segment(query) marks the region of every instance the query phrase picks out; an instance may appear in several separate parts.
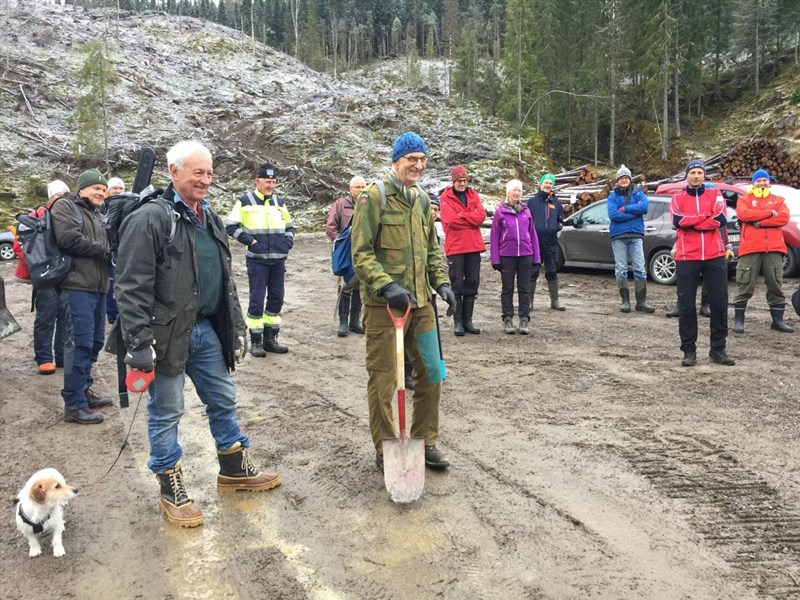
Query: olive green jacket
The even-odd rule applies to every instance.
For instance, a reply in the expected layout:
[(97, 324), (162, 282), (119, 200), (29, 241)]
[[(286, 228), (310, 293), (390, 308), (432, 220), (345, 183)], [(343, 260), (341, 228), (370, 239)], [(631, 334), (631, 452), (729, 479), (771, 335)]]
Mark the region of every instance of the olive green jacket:
[[(351, 235), (353, 264), (360, 287), (362, 301), (369, 306), (387, 304), (379, 291), (394, 280), (417, 298), (415, 308), (427, 306), (431, 299), (431, 288), (436, 289), (441, 285), (449, 282), (444, 270), (442, 256), (428, 200), (424, 214), (419, 196), (412, 205), (394, 186), (387, 175), (383, 180), (386, 192), (386, 207), (381, 215), (379, 189), (374, 183), (369, 185), (356, 200)], [(426, 194), (421, 188), (417, 187), (419, 194)]]

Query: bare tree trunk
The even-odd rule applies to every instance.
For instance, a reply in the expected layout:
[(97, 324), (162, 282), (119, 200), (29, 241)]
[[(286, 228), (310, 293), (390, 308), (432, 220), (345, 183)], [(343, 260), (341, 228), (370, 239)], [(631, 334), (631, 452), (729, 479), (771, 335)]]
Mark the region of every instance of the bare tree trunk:
[(668, 125), (669, 111), (669, 105), (668, 101), (669, 97), (669, 78), (665, 76), (664, 81), (663, 96), (662, 100), (663, 104), (663, 112), (662, 119), (663, 123), (662, 154), (662, 160), (666, 161), (668, 157), (669, 147)]
[(674, 104), (674, 111), (675, 133), (677, 138), (681, 138), (680, 119), (680, 107), (679, 84), (680, 77), (678, 43), (678, 33), (676, 27), (676, 51), (674, 73), (674, 96), (673, 100)]
[[(616, 94), (615, 89), (612, 85), (612, 88), (610, 118), (609, 145), (609, 164), (613, 166), (615, 163), (615, 138), (616, 116)], [(614, 75), (612, 69), (612, 78)]]
[(756, 12), (755, 35), (754, 62), (755, 71), (754, 73), (755, 89), (755, 95), (757, 99), (760, 95), (759, 69), (760, 65), (760, 27), (761, 15), (760, 8), (761, 4), (759, 0), (756, 1), (757, 8)]
[[(520, 19), (518, 26), (518, 34), (517, 47), (518, 47), (517, 58), (517, 124), (520, 125), (522, 121), (522, 38), (521, 32), (522, 26), (522, 20)], [(538, 122), (537, 124), (537, 130), (538, 128)]]
[(594, 165), (597, 166), (598, 162), (598, 140), (599, 118), (599, 110), (596, 101), (594, 104), (594, 125), (593, 129), (594, 149)]

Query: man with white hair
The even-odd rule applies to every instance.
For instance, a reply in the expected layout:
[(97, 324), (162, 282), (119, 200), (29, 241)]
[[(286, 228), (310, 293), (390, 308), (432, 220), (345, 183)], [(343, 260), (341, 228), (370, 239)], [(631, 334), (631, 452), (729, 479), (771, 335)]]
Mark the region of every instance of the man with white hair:
[(121, 194), (125, 192), (125, 186), (124, 182), (121, 178), (117, 177), (113, 177), (108, 180), (108, 197)]
[(120, 318), (111, 337), (120, 329), (127, 352), (125, 362), (132, 368), (147, 372), (155, 370), (155, 378), (149, 387), (148, 424), (150, 455), (148, 465), (160, 481), (160, 506), (169, 522), (186, 528), (203, 524), (203, 514), (188, 496), (183, 481), (181, 463), (182, 449), (178, 442), (178, 426), (184, 410), (184, 382), (188, 374), (205, 406), (220, 465), (217, 486), (219, 491), (264, 491), (282, 484), (278, 473), (260, 472), (253, 464), (248, 451), (250, 440), (241, 430), (236, 416), (236, 389), (229, 374), (246, 354), (246, 330), (231, 270), (231, 256), (225, 227), (206, 199), (212, 180), (212, 158), (209, 149), (195, 141), (181, 141), (166, 152), (171, 183), (162, 194), (131, 213), (121, 225), (116, 287)]
[[(365, 333), (360, 321), (362, 305), (357, 278), (353, 278), (352, 282), (344, 282), (344, 286), (340, 291), (338, 302), (339, 322), (338, 337), (346, 337), (349, 331), (360, 334)], [(325, 232), (331, 241), (335, 241), (337, 237), (351, 222), (354, 211), (355, 202), (366, 185), (365, 179), (359, 176), (355, 176), (350, 180), (349, 189), (349, 194), (339, 199), (333, 204), (326, 222)]]

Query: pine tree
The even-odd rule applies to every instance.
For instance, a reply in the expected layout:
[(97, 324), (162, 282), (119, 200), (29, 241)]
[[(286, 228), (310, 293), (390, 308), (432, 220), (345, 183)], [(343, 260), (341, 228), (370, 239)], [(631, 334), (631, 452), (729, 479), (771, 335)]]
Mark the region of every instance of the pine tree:
[(73, 145), (73, 153), (77, 156), (102, 152), (106, 166), (106, 170), (110, 170), (110, 162), (108, 136), (110, 127), (111, 99), (114, 88), (119, 79), (110, 56), (110, 51), (106, 41), (94, 41), (85, 45), (80, 49), (86, 56), (83, 64), (76, 74), (78, 87), (85, 91), (79, 99), (70, 120), (79, 127)]
[(534, 29), (535, 23), (532, 0), (507, 0), (506, 9), (506, 25), (503, 54), (503, 65), (504, 81), (501, 104), (503, 115), (522, 126), (526, 108), (534, 99), (536, 91), (544, 88), (537, 57), (532, 48), (536, 33)]

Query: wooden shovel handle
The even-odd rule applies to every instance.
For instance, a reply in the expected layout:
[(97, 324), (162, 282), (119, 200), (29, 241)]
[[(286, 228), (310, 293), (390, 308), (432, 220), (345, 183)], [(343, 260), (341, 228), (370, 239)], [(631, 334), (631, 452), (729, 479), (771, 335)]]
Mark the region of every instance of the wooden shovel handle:
[(401, 438), (406, 438), (405, 415), (405, 392), (404, 359), (404, 328), (411, 310), (410, 300), (405, 313), (402, 317), (395, 317), (388, 303), (386, 307), (395, 329), (396, 371), (396, 375), (398, 395), (398, 422)]

